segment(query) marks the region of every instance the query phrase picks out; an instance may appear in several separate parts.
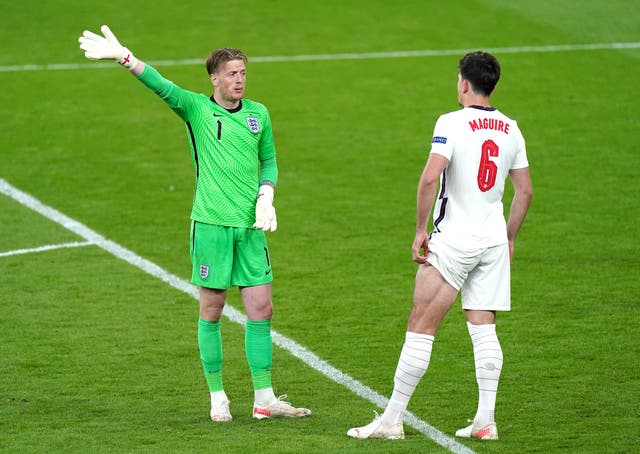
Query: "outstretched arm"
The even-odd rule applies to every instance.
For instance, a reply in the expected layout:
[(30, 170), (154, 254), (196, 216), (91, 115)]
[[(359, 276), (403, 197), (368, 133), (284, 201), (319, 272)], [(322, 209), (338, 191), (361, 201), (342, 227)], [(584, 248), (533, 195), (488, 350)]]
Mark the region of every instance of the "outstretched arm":
[(135, 76), (139, 76), (144, 70), (145, 64), (134, 56), (130, 50), (120, 44), (116, 37), (107, 25), (102, 25), (101, 30), (104, 36), (98, 35), (90, 31), (85, 30), (79, 40), (81, 49), (85, 51), (85, 56), (91, 60), (113, 59), (123, 66), (129, 69)]
[(104, 36), (98, 35), (90, 31), (85, 30), (79, 39), (80, 47), (84, 52), (86, 57), (93, 60), (114, 60), (126, 68), (144, 85), (155, 93), (175, 112), (185, 121), (188, 121), (188, 117), (186, 105), (189, 101), (187, 96), (182, 95), (186, 92), (172, 82), (166, 79), (153, 67), (136, 58), (130, 50), (121, 44), (106, 24), (100, 28)]

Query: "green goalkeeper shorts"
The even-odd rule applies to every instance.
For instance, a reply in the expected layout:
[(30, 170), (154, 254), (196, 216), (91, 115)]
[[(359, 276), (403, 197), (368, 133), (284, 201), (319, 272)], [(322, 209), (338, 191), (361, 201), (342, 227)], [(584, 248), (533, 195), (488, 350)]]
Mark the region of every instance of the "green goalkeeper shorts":
[(215, 289), (225, 290), (232, 286), (244, 287), (262, 285), (272, 282), (273, 276), (265, 234), (262, 230), (246, 228), (225, 227), (192, 221), (190, 251), (192, 266), (192, 283), (198, 286)]

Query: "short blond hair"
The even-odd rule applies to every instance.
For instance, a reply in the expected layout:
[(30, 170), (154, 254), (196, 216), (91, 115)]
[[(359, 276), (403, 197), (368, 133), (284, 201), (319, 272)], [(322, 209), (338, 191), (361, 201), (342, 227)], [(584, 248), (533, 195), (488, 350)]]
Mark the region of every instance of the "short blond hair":
[(206, 60), (206, 68), (209, 75), (216, 73), (226, 62), (234, 60), (242, 60), (246, 65), (247, 57), (241, 50), (233, 48), (223, 48), (212, 51)]

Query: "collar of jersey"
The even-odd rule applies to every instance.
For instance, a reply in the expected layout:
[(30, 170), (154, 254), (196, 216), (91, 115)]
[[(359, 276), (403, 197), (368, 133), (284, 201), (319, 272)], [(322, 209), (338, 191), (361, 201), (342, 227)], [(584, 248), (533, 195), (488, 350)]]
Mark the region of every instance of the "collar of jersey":
[(470, 105), (469, 108), (472, 108), (487, 111), (492, 111), (497, 110), (493, 107), (488, 107), (476, 105)]
[(224, 109), (228, 112), (230, 113), (234, 113), (239, 112), (242, 108), (242, 100), (240, 100), (239, 105), (235, 108), (231, 109), (227, 109), (219, 105), (215, 100), (213, 94), (209, 99), (217, 105)]

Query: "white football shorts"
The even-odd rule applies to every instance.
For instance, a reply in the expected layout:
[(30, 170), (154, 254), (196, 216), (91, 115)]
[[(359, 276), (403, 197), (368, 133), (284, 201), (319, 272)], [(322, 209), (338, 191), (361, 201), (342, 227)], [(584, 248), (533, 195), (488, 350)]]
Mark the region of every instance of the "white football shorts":
[(461, 292), (462, 309), (471, 310), (510, 311), (510, 264), (508, 244), (500, 245), (473, 251), (461, 251), (438, 239), (438, 235), (432, 235), (428, 245), (427, 261), (437, 269), (448, 283)]

